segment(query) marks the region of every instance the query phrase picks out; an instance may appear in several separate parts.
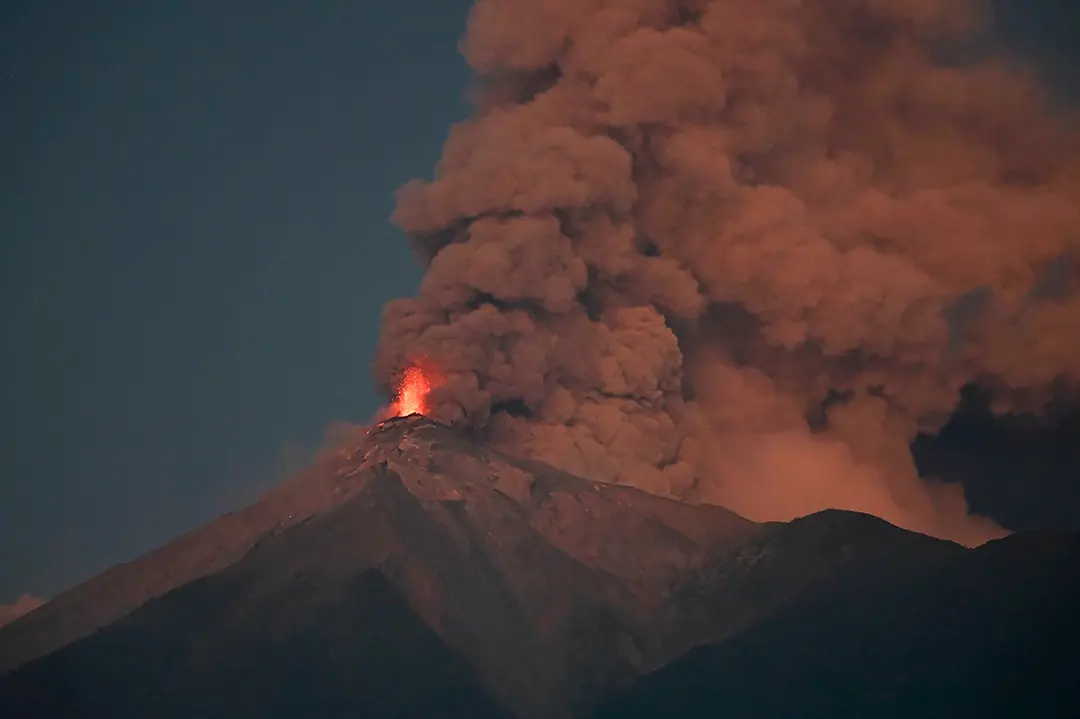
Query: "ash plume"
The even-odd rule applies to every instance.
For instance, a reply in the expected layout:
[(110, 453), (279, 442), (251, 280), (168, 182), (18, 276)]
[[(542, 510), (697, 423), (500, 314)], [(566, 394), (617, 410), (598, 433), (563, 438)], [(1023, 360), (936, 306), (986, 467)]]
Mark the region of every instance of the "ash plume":
[(586, 476), (692, 501), (721, 504), (756, 520), (788, 519), (829, 507), (865, 511), (910, 529), (973, 544), (1004, 533), (991, 520), (969, 515), (960, 487), (919, 478), (908, 447), (918, 431), (934, 432), (956, 407), (961, 387), (974, 381), (994, 392), (1000, 410), (1039, 411), (1051, 397), (1076, 390), (1080, 376), (1080, 298), (1076, 254), (1080, 247), (1080, 137), (1049, 103), (1033, 75), (999, 58), (948, 65), (937, 59), (981, 30), (985, 15), (975, 3), (941, 0), (757, 0), (476, 0), (461, 49), (477, 77), (475, 116), (452, 128), (433, 181), (414, 181), (400, 190), (394, 218), (428, 266), (417, 296), (386, 307), (374, 374), (388, 392), (409, 365), (422, 360), (438, 368), (444, 381), (429, 397), (433, 418), (480, 426), (495, 444)]

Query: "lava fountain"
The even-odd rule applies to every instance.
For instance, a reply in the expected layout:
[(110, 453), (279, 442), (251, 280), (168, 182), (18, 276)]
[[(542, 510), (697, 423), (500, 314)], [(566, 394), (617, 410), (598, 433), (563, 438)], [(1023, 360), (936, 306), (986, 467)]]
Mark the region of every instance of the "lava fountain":
[(434, 383), (432, 375), (420, 366), (414, 365), (407, 368), (403, 375), (391, 407), (392, 417), (402, 417), (415, 414), (427, 416), (429, 411), (427, 400)]

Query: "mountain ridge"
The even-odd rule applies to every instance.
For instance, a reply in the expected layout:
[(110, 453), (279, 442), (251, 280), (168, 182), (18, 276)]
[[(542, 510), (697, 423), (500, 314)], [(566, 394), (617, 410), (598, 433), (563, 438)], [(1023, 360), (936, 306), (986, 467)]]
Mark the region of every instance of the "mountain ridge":
[[(830, 510), (787, 523), (753, 523), (720, 507), (687, 505), (626, 487), (591, 482), (540, 463), (509, 457), (435, 422), (416, 415), (383, 423), (358, 444), (328, 458), (248, 511), (246, 533), (231, 534), (212, 524), (164, 548), (174, 567), (154, 567), (160, 588), (186, 570), (194, 576), (126, 611), (118, 589), (101, 605), (50, 627), (65, 607), (27, 618), (0, 632), (0, 654), (23, 651), (0, 678), (0, 709), (34, 704), (38, 716), (71, 716), (106, 705), (109, 717), (226, 715), (248, 705), (262, 707), (260, 716), (298, 717), (300, 703), (322, 716), (348, 716), (364, 705), (363, 681), (352, 686), (344, 679), (366, 662), (380, 661), (365, 637), (375, 630), (350, 602), (383, 603), (402, 619), (397, 634), (403, 667), (412, 662), (433, 668), (418, 693), (440, 696), (450, 675), (461, 683), (461, 716), (583, 717), (603, 702), (646, 690), (708, 648), (742, 642), (818, 596), (849, 596), (873, 585), (884, 601), (945, 567), (976, 555), (959, 545), (908, 532), (868, 515)], [(68, 642), (26, 661), (27, 645), (8, 644), (8, 636), (60, 638), (67, 630)], [(58, 683), (81, 673), (115, 677), (96, 686), (81, 684), (82, 699), (57, 691)], [(257, 694), (259, 672), (276, 678), (283, 705), (271, 711)], [(219, 675), (228, 657), (245, 659), (251, 676), (230, 684)], [(74, 638), (80, 620), (123, 612), (121, 616)], [(408, 697), (387, 698), (383, 716), (407, 716)], [(300, 658), (307, 654), (330, 680), (315, 683)], [(68, 606), (100, 597), (82, 586), (65, 598)], [(129, 583), (138, 584), (138, 568), (160, 554), (153, 553), (126, 567)], [(125, 675), (141, 690), (125, 693)], [(996, 561), (1024, 561), (1024, 553)], [(48, 705), (51, 695), (71, 702)]]
[(686, 719), (721, 715), (735, 719), (899, 719), (912, 716), (957, 719), (991, 719), (1030, 716), (1072, 718), (1080, 704), (1080, 623), (1074, 604), (1080, 596), (1080, 532), (1040, 531), (1015, 535), (958, 553), (897, 583), (895, 576), (865, 573), (799, 598), (761, 623), (723, 641), (696, 648), (603, 701), (589, 719), (649, 717), (659, 711)]
[[(581, 672), (631, 676), (639, 670), (638, 629), (662, 602), (668, 585), (703, 556), (707, 546), (744, 537), (759, 527), (721, 508), (684, 505), (628, 488), (593, 483), (545, 466), (509, 458), (470, 441), (446, 427), (417, 416), (385, 423), (342, 463), (314, 478), (319, 484), (299, 511), (292, 505), (287, 522), (269, 523), (260, 535), (244, 535), (235, 559), (224, 553), (221, 567), (197, 565), (203, 579), (245, 570), (268, 577), (317, 563), (322, 577), (375, 567), (391, 580), (417, 613), (475, 663), (507, 704), (524, 694), (539, 716), (548, 714), (547, 698), (570, 703), (578, 673), (568, 671), (565, 652), (577, 652), (572, 643), (547, 639), (547, 633), (563, 638), (598, 619), (612, 626), (603, 637), (590, 635), (586, 642), (615, 642), (622, 660), (592, 668), (594, 650), (582, 648)], [(186, 546), (200, 546), (198, 533), (171, 549), (176, 557)], [(45, 631), (53, 617), (39, 615), (35, 618)], [(262, 520), (266, 509), (246, 510)], [(351, 533), (347, 541), (332, 538), (341, 532)], [(96, 614), (119, 611), (115, 603)]]

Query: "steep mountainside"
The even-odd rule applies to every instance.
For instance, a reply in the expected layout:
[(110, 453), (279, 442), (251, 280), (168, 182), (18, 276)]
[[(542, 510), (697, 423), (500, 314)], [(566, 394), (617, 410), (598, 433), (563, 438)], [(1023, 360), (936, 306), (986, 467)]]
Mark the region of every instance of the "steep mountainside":
[[(373, 567), (389, 579), (417, 614), (475, 667), (498, 700), (522, 714), (542, 716), (633, 676), (647, 666), (647, 626), (678, 578), (716, 547), (734, 546), (761, 528), (720, 508), (685, 506), (625, 488), (593, 484), (542, 465), (509, 459), (472, 443), (443, 426), (415, 417), (386, 424), (355, 456), (312, 489), (306, 517), (263, 533), (244, 557), (202, 580), (212, 591), (230, 596), (238, 576), (251, 577), (249, 594), (212, 608), (207, 623), (228, 623), (238, 601), (244, 613), (262, 600), (261, 586), (293, 588), (273, 595), (276, 602), (300, 602), (297, 593), (335, 586)], [(140, 623), (148, 637), (160, 629), (171, 636), (171, 612), (184, 613), (183, 589), (134, 613), (129, 619)], [(51, 671), (70, 651), (15, 670), (7, 686), (27, 686), (20, 677)], [(142, 663), (166, 663), (181, 673), (185, 664), (156, 655), (143, 657)], [(73, 611), (56, 619), (73, 623), (81, 619), (79, 603), (69, 600)], [(32, 616), (42, 634), (54, 631), (45, 615)], [(187, 546), (201, 546), (204, 538), (197, 533), (187, 539)], [(100, 616), (107, 613), (92, 605), (83, 611)], [(117, 593), (85, 596), (91, 602)], [(193, 638), (183, 651), (199, 651)], [(118, 630), (113, 625), (89, 642)], [(183, 558), (183, 552), (174, 548), (170, 558)], [(77, 644), (71, 650), (86, 653), (85, 646)], [(164, 569), (150, 564), (157, 577)]]
[(319, 458), (312, 466), (290, 479), (255, 503), (239, 511), (224, 515), (132, 561), (117, 565), (53, 598), (43, 606), (0, 629), (0, 674), (22, 663), (62, 647), (127, 614), (147, 601), (197, 578), (221, 570), (242, 558), (260, 537), (294, 524), (328, 507), (340, 497), (334, 490), (342, 480), (358, 470), (359, 461), (354, 452), (345, 451)]
[(432, 716), (509, 718), (486, 693), (468, 663), (454, 654), (412, 611), (384, 577), (373, 570), (335, 577), (295, 575), (279, 583), (243, 571), (197, 580), (51, 657), (29, 664), (5, 679), (0, 698), (0, 715), (7, 717), (61, 717), (186, 719), (192, 717), (413, 717)]
[[(788, 524), (754, 524), (718, 507), (684, 505), (627, 488), (589, 482), (541, 464), (506, 457), (429, 420), (414, 416), (385, 423), (352, 453), (342, 453), (262, 502), (67, 594), (0, 632), (0, 653), (14, 670), (0, 678), (0, 717), (356, 716), (428, 716), (439, 705), (447, 716), (581, 717), (602, 698), (626, 690), (648, 699), (668, 668), (634, 683), (638, 677), (705, 656), (693, 648), (735, 646), (796, 612), (824, 612), (851, 603), (845, 614), (893, 601), (911, 586), (935, 586), (934, 573), (977, 556), (953, 544), (915, 535), (864, 515), (830, 511)], [(157, 597), (141, 604), (127, 592), (144, 585)]]

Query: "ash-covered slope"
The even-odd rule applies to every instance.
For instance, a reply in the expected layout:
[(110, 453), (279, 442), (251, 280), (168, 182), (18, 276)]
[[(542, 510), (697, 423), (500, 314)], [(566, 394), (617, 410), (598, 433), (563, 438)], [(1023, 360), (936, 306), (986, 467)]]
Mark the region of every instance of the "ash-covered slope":
[[(219, 523), (128, 566), (119, 575), (122, 585), (183, 583), (184, 575), (213, 574), (146, 606), (87, 640), (17, 670), (4, 680), (5, 697), (47, 686), (58, 671), (69, 677), (81, 667), (100, 672), (114, 660), (128, 665), (168, 667), (166, 673), (145, 678), (149, 686), (184, 686), (183, 697), (219, 695), (198, 690), (200, 678), (215, 679), (219, 672), (195, 673), (192, 657), (229, 657), (231, 641), (243, 643), (248, 634), (229, 633), (237, 618), (260, 614), (264, 604), (296, 607), (288, 616), (317, 611), (322, 592), (336, 592), (370, 568), (387, 578), (421, 619), (476, 670), (499, 701), (522, 715), (545, 716), (649, 667), (647, 626), (674, 584), (712, 549), (737, 545), (761, 528), (721, 508), (687, 506), (625, 488), (591, 483), (542, 465), (507, 458), (471, 442), (446, 427), (415, 417), (387, 423), (354, 454), (310, 477), (306, 493), (291, 489), (306, 502), (278, 515), (289, 523), (267, 522), (269, 501), (236, 515), (255, 527), (270, 525), (272, 529), (227, 547), (213, 564), (205, 551), (223, 534)], [(28, 651), (15, 640), (36, 634), (55, 642), (74, 626), (90, 629), (85, 618), (122, 614), (134, 600), (105, 579), (92, 582), (0, 635), (5, 651)], [(129, 636), (137, 625), (140, 644), (113, 651), (117, 636)], [(294, 641), (289, 626), (271, 622), (267, 632)], [(190, 626), (193, 596), (205, 607), (195, 626)], [(94, 684), (87, 701), (99, 701)], [(148, 707), (127, 707), (137, 716)], [(154, 715), (166, 710), (154, 703)]]
[[(750, 531), (752, 524), (722, 509), (689, 507), (622, 488), (606, 486), (606, 495), (583, 493), (581, 504), (565, 499), (592, 484), (537, 463), (509, 458), (474, 444), (448, 428), (415, 416), (385, 423), (381, 430), (357, 446), (326, 456), (249, 507), (221, 517), (133, 561), (118, 565), (50, 600), (46, 605), (0, 629), (0, 673), (64, 646), (120, 618), (148, 601), (199, 577), (217, 572), (237, 562), (258, 542), (316, 516), (332, 511), (365, 487), (370, 476), (385, 463), (421, 492), (435, 480), (448, 488), (461, 479), (492, 487), (510, 502), (520, 501), (533, 480), (540, 495), (548, 485), (564, 487), (532, 509), (531, 522), (555, 544), (636, 584), (639, 561), (625, 542), (603, 541), (612, 537), (640, 537), (638, 544), (651, 547), (650, 538), (661, 532), (681, 547), (663, 561), (690, 562), (694, 557), (679, 554)], [(597, 502), (608, 508), (602, 528), (589, 519), (599, 519)]]
[(0, 629), (0, 674), (22, 663), (56, 650), (124, 616), (147, 601), (197, 578), (221, 570), (242, 558), (259, 538), (293, 524), (327, 508), (341, 498), (333, 492), (337, 482), (358, 470), (358, 459), (350, 451), (319, 457), (310, 467), (294, 476), (253, 504), (239, 511), (226, 514), (134, 560), (117, 565), (88, 580), (65, 591), (33, 611)]
[[(0, 715), (29, 716), (282, 716), (346, 716), (382, 696), (381, 716), (406, 716), (427, 698), (442, 696), (457, 681), (461, 712), (481, 717), (499, 707), (521, 717), (550, 717), (584, 713), (594, 701), (701, 644), (722, 640), (755, 625), (797, 598), (886, 566), (897, 583), (966, 551), (955, 545), (914, 535), (867, 516), (834, 512), (789, 524), (754, 524), (718, 507), (684, 505), (623, 487), (592, 483), (538, 463), (513, 459), (469, 441), (449, 428), (415, 416), (386, 423), (360, 446), (236, 517), (254, 529), (240, 541), (229, 535), (220, 556), (205, 551), (223, 531), (215, 524), (128, 566), (118, 575), (123, 586), (184, 584), (90, 636), (0, 677)], [(27, 644), (7, 644), (8, 638), (45, 637), (54, 643), (92, 629), (86, 618), (126, 614), (133, 602), (105, 578), (78, 588), (46, 612), (36, 612), (0, 634), (4, 653), (9, 645), (26, 657)], [(396, 696), (355, 678), (365, 665), (379, 662), (379, 646), (394, 647), (399, 665), (418, 667), (402, 681), (417, 682), (417, 691)], [(384, 606), (400, 621), (384, 626), (366, 606)], [(297, 500), (283, 512), (282, 496)]]
[(194, 581), (113, 624), (106, 629), (0, 679), (0, 716), (7, 718), (67, 717), (87, 719), (225, 717), (360, 717), (397, 718), (434, 716), (509, 719), (510, 715), (488, 695), (472, 668), (420, 620), (382, 574), (371, 570), (333, 576), (301, 573), (271, 578), (252, 572), (227, 570), (221, 574)]

